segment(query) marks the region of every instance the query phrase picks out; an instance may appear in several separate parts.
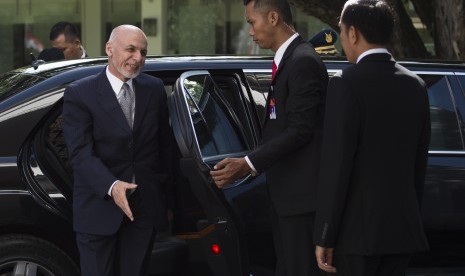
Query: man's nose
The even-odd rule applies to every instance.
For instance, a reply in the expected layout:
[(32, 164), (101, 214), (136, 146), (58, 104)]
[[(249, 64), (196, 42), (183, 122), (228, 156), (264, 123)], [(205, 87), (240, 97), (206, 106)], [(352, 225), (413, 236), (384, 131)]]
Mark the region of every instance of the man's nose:
[(144, 57), (144, 55), (139, 51), (135, 51), (133, 55), (133, 58), (139, 61), (141, 61)]

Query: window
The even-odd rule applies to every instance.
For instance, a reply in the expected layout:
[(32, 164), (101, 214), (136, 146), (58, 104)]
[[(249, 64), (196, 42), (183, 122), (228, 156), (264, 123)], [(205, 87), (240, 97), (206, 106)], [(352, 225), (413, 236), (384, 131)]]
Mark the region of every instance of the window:
[[(465, 137), (465, 73), (461, 72), (456, 75), (459, 82), (458, 86), (453, 86), (454, 96), (455, 101), (460, 122), (462, 133), (462, 137)], [(463, 139), (464, 141), (464, 149), (465, 147), (465, 139)]]
[(449, 84), (446, 76), (436, 75), (421, 75), (427, 85), (430, 105), (431, 127), (431, 133), (430, 150), (463, 150), (457, 117), (454, 107), (449, 87)]
[(246, 75), (248, 84), (249, 84), (251, 91), (252, 97), (255, 103), (255, 107), (259, 120), (262, 125), (265, 117), (265, 113), (266, 101), (271, 83), (271, 72), (269, 73), (264, 73), (248, 74)]
[(202, 156), (205, 158), (219, 155), (244, 152), (248, 149), (243, 133), (243, 127), (233, 110), (242, 110), (243, 108), (239, 108), (236, 103), (228, 102), (218, 87), (214, 82), (210, 75), (205, 74), (189, 76), (184, 80), (185, 94), (197, 139)]
[(34, 85), (39, 82), (45, 80), (42, 78), (25, 74), (7, 73), (0, 76), (0, 100), (3, 100)]

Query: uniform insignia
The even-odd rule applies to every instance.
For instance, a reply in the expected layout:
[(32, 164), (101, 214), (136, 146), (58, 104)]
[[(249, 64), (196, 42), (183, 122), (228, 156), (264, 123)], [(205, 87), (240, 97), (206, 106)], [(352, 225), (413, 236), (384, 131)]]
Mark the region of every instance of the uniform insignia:
[(313, 45), (314, 48), (317, 53), (321, 55), (335, 55), (338, 53), (336, 48), (334, 44), (337, 40), (337, 36), (336, 32), (330, 29), (325, 29), (313, 36), (308, 42)]

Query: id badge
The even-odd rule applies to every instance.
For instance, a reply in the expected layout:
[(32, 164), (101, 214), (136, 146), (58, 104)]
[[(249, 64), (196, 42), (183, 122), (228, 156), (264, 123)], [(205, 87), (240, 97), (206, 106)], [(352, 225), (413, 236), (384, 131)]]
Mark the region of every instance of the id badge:
[(273, 98), (270, 99), (269, 108), (269, 119), (276, 119), (276, 112), (275, 99)]

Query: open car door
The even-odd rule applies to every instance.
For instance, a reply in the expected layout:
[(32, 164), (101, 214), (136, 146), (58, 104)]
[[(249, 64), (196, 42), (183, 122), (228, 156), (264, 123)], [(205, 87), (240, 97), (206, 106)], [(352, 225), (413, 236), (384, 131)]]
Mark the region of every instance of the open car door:
[[(201, 237), (202, 248), (211, 270), (214, 275), (250, 275), (247, 244), (244, 228), (237, 210), (232, 206), (222, 190), (217, 188), (210, 177), (209, 172), (216, 163), (226, 157), (233, 157), (244, 156), (250, 148), (243, 126), (230, 103), (236, 95), (229, 94), (230, 99), (226, 98), (223, 90), (218, 85), (207, 71), (191, 71), (183, 74), (177, 81), (173, 92), (169, 97), (169, 103), (171, 122), (178, 146), (181, 153), (180, 166), (182, 173), (189, 179), (190, 187), (205, 212), (207, 221), (197, 223), (197, 227)], [(250, 176), (238, 181), (235, 185), (248, 182)], [(227, 79), (233, 78), (232, 73)]]

